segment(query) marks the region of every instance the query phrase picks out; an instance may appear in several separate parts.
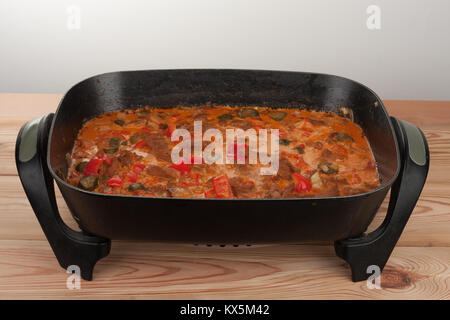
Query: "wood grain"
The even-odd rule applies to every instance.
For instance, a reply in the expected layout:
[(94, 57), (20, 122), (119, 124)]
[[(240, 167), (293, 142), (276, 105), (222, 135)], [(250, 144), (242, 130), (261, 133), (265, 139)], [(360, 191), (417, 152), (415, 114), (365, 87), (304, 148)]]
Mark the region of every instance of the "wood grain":
[(445, 248), (438, 248), (396, 247), (394, 254), (381, 278), (381, 289), (368, 289), (366, 282), (350, 283), (350, 272), (343, 262), (336, 257), (332, 248), (323, 246), (280, 246), (224, 247), (204, 247), (189, 245), (173, 245), (143, 242), (114, 242), (112, 253), (97, 265), (93, 282), (82, 282), (80, 290), (67, 290), (66, 285), (67, 274), (58, 267), (47, 243), (43, 241), (4, 241), (0, 242), (0, 255), (9, 257), (0, 261), (0, 298), (34, 298), (38, 296), (44, 298), (56, 297), (64, 299), (118, 298), (133, 299), (149, 298), (164, 299), (200, 299), (204, 298), (237, 299), (255, 298), (276, 299), (321, 299), (325, 298), (348, 299), (392, 298), (397, 299), (450, 299), (450, 271), (448, 266), (450, 251)]
[(63, 95), (59, 94), (37, 94), (15, 93), (0, 93), (0, 118), (8, 118), (31, 119), (43, 116), (48, 113), (54, 113), (56, 110)]
[(450, 106), (450, 101), (432, 101), (418, 100), (414, 101), (408, 100), (382, 100), (389, 114), (403, 120), (411, 122), (421, 127), (426, 126), (450, 126), (450, 118), (449, 114)]
[[(158, 299), (304, 299), (344, 299), (450, 299), (450, 192), (448, 185), (450, 178), (450, 101), (384, 101), (390, 114), (419, 125), (424, 130), (430, 146), (431, 162), (428, 180), (421, 197), (381, 278), (382, 290), (369, 290), (364, 282), (354, 283), (350, 282), (350, 271), (343, 261), (337, 258), (329, 243), (240, 247), (206, 247), (187, 244), (174, 246), (169, 244), (114, 241), (111, 254), (96, 266), (93, 282), (82, 281), (82, 290), (67, 290), (65, 283), (68, 275), (59, 266), (25, 196), (16, 171), (14, 159), (14, 148), (17, 132), (25, 121), (55, 111), (62, 95), (28, 94), (0, 94), (0, 299), (24, 299), (47, 298), (78, 299), (141, 299), (145, 298)], [(57, 190), (57, 200), (62, 217), (71, 228), (77, 228), (61, 196)], [(369, 229), (373, 230), (382, 222), (387, 206), (386, 199)]]

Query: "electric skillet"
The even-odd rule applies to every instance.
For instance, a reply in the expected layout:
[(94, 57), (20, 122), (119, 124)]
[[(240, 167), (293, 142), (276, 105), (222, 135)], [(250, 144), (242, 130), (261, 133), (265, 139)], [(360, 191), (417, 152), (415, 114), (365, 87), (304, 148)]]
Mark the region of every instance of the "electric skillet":
[[(423, 188), (429, 167), (429, 152), (425, 136), (415, 125), (389, 116), (380, 99), (373, 91), (355, 81), (332, 75), (298, 72), (238, 70), (206, 70), (158, 70), (115, 72), (94, 76), (75, 85), (63, 97), (56, 112), (28, 122), (20, 130), (16, 144), (16, 164), (23, 187), (44, 232), (61, 266), (79, 265), (83, 279), (91, 280), (94, 266), (98, 260), (108, 255), (112, 239), (118, 239), (215, 244), (293, 243), (322, 240), (335, 241), (335, 253), (350, 264), (353, 282), (368, 279), (368, 267), (375, 264), (382, 270), (403, 230)], [(380, 188), (367, 193), (349, 196), (320, 198), (272, 199), (199, 199), (163, 198), (99, 194), (80, 189), (63, 181), (69, 167), (65, 156), (70, 153), (78, 131), (86, 120), (106, 112), (143, 106), (166, 107), (181, 105), (193, 107), (207, 104), (216, 105), (285, 107), (329, 111), (349, 117), (362, 128), (368, 139), (374, 154), (381, 180)], [(81, 228), (81, 232), (72, 230), (61, 220), (56, 203), (53, 180), (57, 184), (74, 218)], [(390, 188), (391, 194), (387, 215), (380, 228), (368, 234), (364, 234)]]

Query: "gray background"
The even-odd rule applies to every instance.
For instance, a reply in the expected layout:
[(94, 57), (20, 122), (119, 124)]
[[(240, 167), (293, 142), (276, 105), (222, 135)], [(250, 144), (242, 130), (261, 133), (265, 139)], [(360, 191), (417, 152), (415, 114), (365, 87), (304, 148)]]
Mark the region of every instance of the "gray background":
[[(355, 0), (320, 0), (312, 1), (266, 0), (210, 0), (110, 1), (105, 0), (83, 1), (34, 1), (0, 0), (0, 92), (41, 92), (62, 93), (84, 78), (100, 73), (120, 70), (183, 68), (236, 68), (311, 71), (341, 75), (361, 82), (372, 88), (384, 99), (423, 99), (450, 100), (450, 0), (379, 0), (375, 1)], [(371, 3), (381, 8), (381, 30), (369, 30), (366, 25), (367, 15), (366, 10)], [(81, 10), (80, 29), (68, 30), (68, 5), (77, 5)]]

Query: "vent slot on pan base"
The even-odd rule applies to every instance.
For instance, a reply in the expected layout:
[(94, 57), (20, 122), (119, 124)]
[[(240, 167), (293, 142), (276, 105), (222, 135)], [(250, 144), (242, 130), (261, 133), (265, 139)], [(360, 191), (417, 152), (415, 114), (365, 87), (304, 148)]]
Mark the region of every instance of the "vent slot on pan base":
[(236, 244), (212, 244), (206, 243), (208, 244), (201, 244), (195, 243), (192, 245), (197, 246), (204, 246), (202, 245), (209, 247), (221, 247), (223, 248), (229, 246), (227, 247), (231, 247), (231, 246), (235, 248), (240, 247), (250, 247), (253, 245), (249, 244), (240, 244), (242, 245)]

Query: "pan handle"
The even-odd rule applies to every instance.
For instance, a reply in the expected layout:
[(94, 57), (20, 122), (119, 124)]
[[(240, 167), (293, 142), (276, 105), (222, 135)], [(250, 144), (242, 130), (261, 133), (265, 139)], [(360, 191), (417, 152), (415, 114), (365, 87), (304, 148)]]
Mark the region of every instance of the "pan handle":
[(382, 271), (390, 256), (413, 210), (425, 183), (429, 167), (429, 151), (426, 139), (422, 131), (416, 126), (408, 122), (391, 117), (391, 121), (397, 138), (400, 155), (400, 169), (398, 177), (391, 187), (390, 201), (385, 219), (379, 228), (372, 232), (359, 237), (346, 239), (335, 242), (335, 250), (337, 255), (349, 263), (352, 273), (352, 281), (356, 282), (365, 280), (369, 278), (368, 266), (378, 266)]
[(22, 185), (40, 224), (60, 265), (67, 270), (68, 266), (75, 265), (80, 268), (81, 277), (86, 280), (92, 280), (93, 269), (97, 261), (109, 254), (111, 240), (85, 234), (71, 229), (64, 223), (59, 214), (56, 202), (53, 179), (47, 165), (47, 148), (50, 128), (54, 114), (49, 114), (43, 117), (29, 121), (20, 129), (16, 142), (15, 156), (17, 168)]

